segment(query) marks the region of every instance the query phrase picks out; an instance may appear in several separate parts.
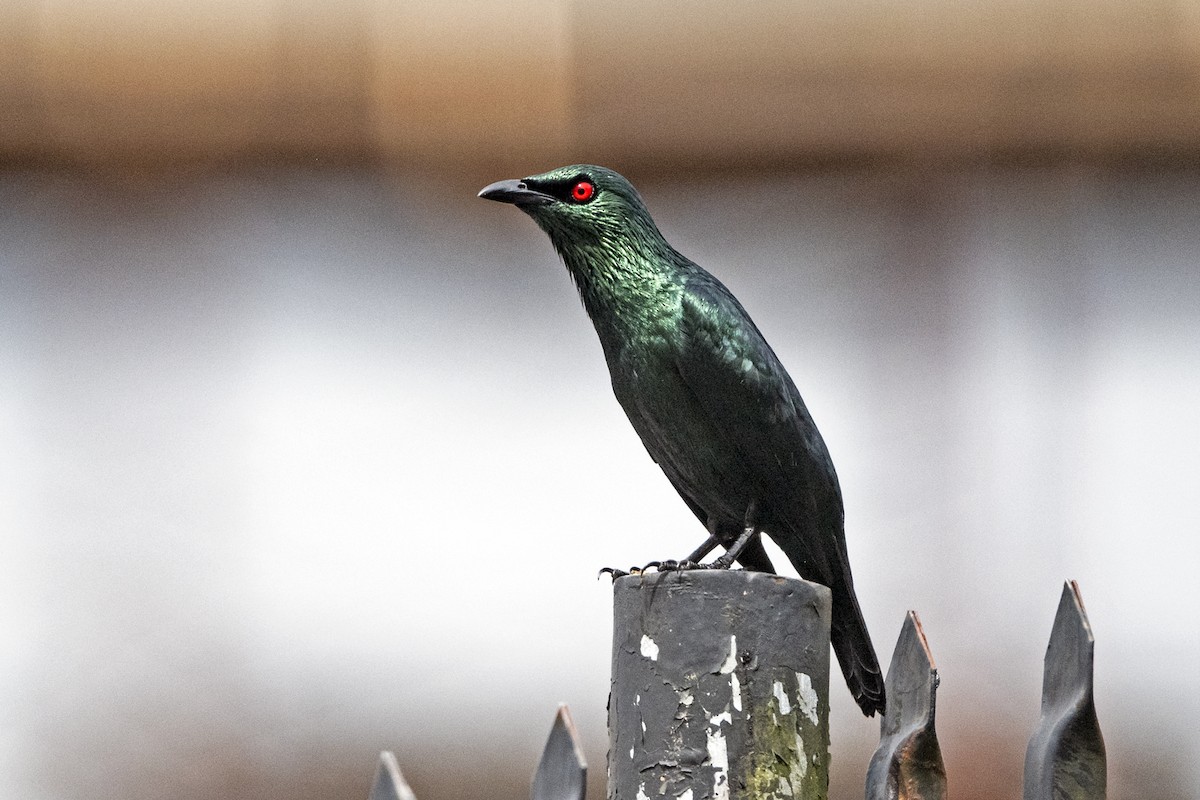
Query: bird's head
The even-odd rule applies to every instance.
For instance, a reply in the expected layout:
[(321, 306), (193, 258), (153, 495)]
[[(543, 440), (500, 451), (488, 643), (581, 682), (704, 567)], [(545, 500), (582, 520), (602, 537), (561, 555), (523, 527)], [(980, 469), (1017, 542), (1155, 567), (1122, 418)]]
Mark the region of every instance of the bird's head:
[(538, 225), (549, 234), (557, 249), (564, 254), (575, 247), (599, 244), (657, 244), (661, 237), (640, 196), (627, 179), (612, 170), (592, 165), (571, 165), (521, 179), (500, 181), (486, 187), (478, 194), (481, 198), (513, 204), (533, 218)]

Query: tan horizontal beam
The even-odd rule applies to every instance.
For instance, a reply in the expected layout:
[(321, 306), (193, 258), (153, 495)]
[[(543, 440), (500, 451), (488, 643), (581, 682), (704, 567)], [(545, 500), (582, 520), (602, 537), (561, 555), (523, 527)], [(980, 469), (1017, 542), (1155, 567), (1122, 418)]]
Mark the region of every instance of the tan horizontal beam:
[(1200, 0), (1007, 0), (970, 4), (936, 0), (892, 2), (579, 2), (564, 0), (453, 0), (436, 4), (375, 0), (270, 0), (260, 3), (229, 0), (5, 0), (0, 5), (0, 155), (35, 154), (84, 161), (187, 159), (277, 153), (338, 157), (380, 156), (403, 162), (485, 161), (547, 164), (569, 158), (685, 161), (700, 157), (751, 159), (905, 152), (965, 153), (1034, 148), (1073, 148), (1103, 152), (1166, 147), (1200, 151)]

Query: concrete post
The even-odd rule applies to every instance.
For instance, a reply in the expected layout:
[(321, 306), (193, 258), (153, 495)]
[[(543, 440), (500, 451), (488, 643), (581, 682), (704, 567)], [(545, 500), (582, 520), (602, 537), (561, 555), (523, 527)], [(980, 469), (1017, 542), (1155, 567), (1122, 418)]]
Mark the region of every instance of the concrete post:
[(612, 800), (649, 800), (653, 798), (735, 800), (826, 800), (828, 783), (828, 715), (830, 592), (825, 586), (768, 574), (734, 570), (698, 570), (625, 576), (614, 582), (614, 638), (609, 712), (608, 797)]

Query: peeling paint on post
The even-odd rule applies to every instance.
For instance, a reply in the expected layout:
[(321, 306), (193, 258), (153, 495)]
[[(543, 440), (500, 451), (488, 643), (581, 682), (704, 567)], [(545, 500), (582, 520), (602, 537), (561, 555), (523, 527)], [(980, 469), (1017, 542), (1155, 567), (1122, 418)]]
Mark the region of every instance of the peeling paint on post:
[(609, 715), (608, 797), (612, 800), (742, 800), (826, 800), (828, 783), (828, 716), (830, 592), (825, 586), (768, 574), (735, 570), (699, 570), (624, 576), (614, 583), (614, 640)]

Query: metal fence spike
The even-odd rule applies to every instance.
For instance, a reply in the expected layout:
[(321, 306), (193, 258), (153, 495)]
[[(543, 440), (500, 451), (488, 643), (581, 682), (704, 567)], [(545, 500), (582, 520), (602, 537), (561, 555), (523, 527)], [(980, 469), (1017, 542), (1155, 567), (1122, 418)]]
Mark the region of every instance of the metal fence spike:
[(936, 691), (939, 683), (938, 673), (916, 611), (908, 611), (886, 677), (887, 711), (881, 720), (881, 741), (867, 769), (866, 800), (942, 800), (946, 795), (946, 775), (935, 728)]
[(533, 779), (531, 791), (532, 800), (583, 800), (586, 792), (586, 763), (579, 738), (566, 705), (562, 704), (558, 708), (552, 728)]
[(1106, 795), (1106, 761), (1105, 748), (1094, 706), (1093, 685), (1094, 638), (1076, 581), (1067, 581), (1063, 590), (1044, 661), (1043, 689), (1040, 721), (1029, 742), (1025, 761), (1024, 800), (1103, 800)]
[(389, 751), (383, 751), (380, 756), (379, 763), (375, 778), (368, 800), (416, 800), (416, 796), (406, 782), (401, 772), (395, 755)]

